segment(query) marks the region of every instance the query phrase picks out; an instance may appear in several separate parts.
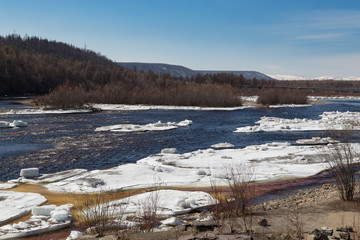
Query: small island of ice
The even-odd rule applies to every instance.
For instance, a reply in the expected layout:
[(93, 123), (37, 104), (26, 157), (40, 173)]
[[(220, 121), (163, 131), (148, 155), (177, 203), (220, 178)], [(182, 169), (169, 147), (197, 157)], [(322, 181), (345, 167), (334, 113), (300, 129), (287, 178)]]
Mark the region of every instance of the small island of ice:
[(155, 123), (151, 123), (143, 125), (129, 124), (121, 124), (108, 126), (100, 127), (96, 128), (95, 131), (103, 131), (124, 132), (136, 132), (157, 131), (162, 131), (175, 129), (179, 127), (183, 127), (188, 126), (192, 124), (192, 120), (185, 120), (178, 123), (174, 122), (161, 123), (163, 122), (159, 121)]

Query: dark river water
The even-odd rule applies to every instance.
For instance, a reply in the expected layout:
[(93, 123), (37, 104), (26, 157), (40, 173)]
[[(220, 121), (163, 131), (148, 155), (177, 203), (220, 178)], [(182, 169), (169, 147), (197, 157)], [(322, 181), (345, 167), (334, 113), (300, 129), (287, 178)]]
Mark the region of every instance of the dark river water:
[[(232, 132), (238, 127), (253, 125), (263, 116), (270, 116), (286, 118), (299, 118), (318, 119), (320, 114), (326, 111), (360, 111), (360, 100), (334, 100), (330, 103), (315, 105), (310, 107), (290, 108), (251, 108), (233, 111), (190, 111), (168, 110), (130, 111), (109, 111), (81, 114), (0, 115), (0, 121), (22, 120), (28, 123), (29, 127), (14, 129), (0, 129), (0, 180), (7, 180), (19, 177), (20, 168), (38, 167), (41, 173), (51, 173), (75, 168), (96, 169), (102, 169), (116, 166), (120, 164), (134, 162), (149, 155), (158, 153), (164, 148), (174, 147), (181, 153), (208, 148), (213, 144), (224, 142), (229, 142), (240, 148), (250, 145), (259, 144), (276, 141), (287, 141), (293, 143), (298, 139), (324, 135), (320, 132), (298, 132), (256, 133), (246, 134)], [(126, 123), (133, 124), (145, 124), (159, 121), (166, 122), (178, 122), (186, 119), (193, 120), (193, 125), (186, 127), (180, 127), (176, 130), (136, 133), (94, 132), (96, 127)], [(21, 108), (25, 106), (11, 104), (11, 100), (0, 100), (0, 110)]]

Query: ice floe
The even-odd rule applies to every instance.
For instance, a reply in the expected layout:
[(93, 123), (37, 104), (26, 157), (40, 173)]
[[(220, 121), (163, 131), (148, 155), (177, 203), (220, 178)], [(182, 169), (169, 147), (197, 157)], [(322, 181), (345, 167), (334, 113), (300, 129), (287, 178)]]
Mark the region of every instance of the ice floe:
[(157, 131), (162, 131), (175, 129), (179, 127), (183, 127), (188, 126), (192, 124), (192, 120), (185, 120), (178, 123), (174, 122), (161, 123), (163, 122), (159, 121), (155, 123), (151, 123), (143, 125), (131, 124), (121, 124), (108, 126), (100, 127), (96, 128), (95, 131), (103, 131), (124, 132), (136, 132)]
[[(324, 145), (312, 146), (314, 145), (292, 145), (286, 142), (275, 142), (259, 145), (254, 145), (239, 149), (223, 149), (217, 150), (210, 148), (181, 154), (167, 151), (138, 160), (136, 163), (121, 165), (110, 169), (89, 171), (79, 174), (78, 175), (45, 185), (49, 190), (63, 192), (101, 192), (160, 186), (210, 186), (213, 180), (219, 180), (220, 184), (226, 185), (229, 177), (226, 169), (230, 166), (236, 166), (241, 165), (254, 170), (253, 181), (277, 179), (283, 177), (304, 177), (314, 175), (321, 171), (327, 169), (328, 165), (320, 155), (328, 151), (328, 147)], [(359, 149), (360, 144), (353, 144), (354, 148)]]
[(333, 143), (337, 143), (340, 141), (335, 140), (330, 137), (323, 138), (319, 137), (314, 137), (310, 139), (300, 139), (296, 141), (297, 144), (302, 145), (319, 145)]
[(32, 208), (32, 214), (31, 218), (25, 221), (13, 224), (10, 224), (0, 227), (0, 239), (16, 239), (21, 237), (25, 237), (44, 233), (61, 229), (70, 226), (71, 222), (71, 216), (70, 209), (73, 205), (66, 205), (59, 206), (53, 205), (48, 205), (37, 207)]
[(81, 174), (88, 171), (85, 169), (70, 169), (72, 170), (68, 170), (50, 174), (41, 174), (37, 177), (32, 178), (28, 178), (21, 176), (20, 178), (11, 180), (8, 182), (13, 183), (49, 183), (59, 181), (68, 178), (73, 177), (77, 175)]
[(14, 188), (18, 186), (18, 184), (14, 183), (0, 183), (0, 190), (5, 190)]
[(156, 209), (156, 214), (162, 216), (173, 216), (182, 214), (187, 213), (196, 209), (208, 206), (213, 204), (217, 201), (209, 194), (204, 192), (198, 191), (190, 191), (168, 190), (157, 190), (136, 195), (109, 203), (108, 206), (115, 206), (115, 212), (116, 210), (116, 206), (122, 205), (123, 207), (121, 210), (121, 215), (129, 216), (142, 216), (147, 209), (149, 204), (154, 204)]
[(20, 120), (15, 120), (12, 122), (4, 121), (0, 121), (0, 128), (12, 128), (23, 127), (27, 127), (28, 125), (29, 124)]
[(0, 207), (1, 211), (0, 218), (0, 224), (7, 222), (27, 214), (35, 207), (47, 201), (45, 197), (39, 194), (35, 193), (28, 193), (8, 191), (0, 191)]
[(311, 131), (334, 130), (342, 130), (353, 129), (360, 130), (359, 121), (360, 123), (360, 112), (325, 112), (320, 115), (320, 120), (305, 119), (301, 119), (297, 118), (293, 119), (289, 119), (273, 117), (267, 117), (265, 116), (255, 123), (258, 125), (241, 127), (237, 128), (234, 132), (239, 133), (245, 133), (260, 132), (264, 131), (268, 132), (277, 131)]
[(234, 145), (230, 143), (224, 142), (225, 143), (220, 143), (211, 145), (211, 148), (216, 149), (222, 149), (233, 148), (234, 146)]

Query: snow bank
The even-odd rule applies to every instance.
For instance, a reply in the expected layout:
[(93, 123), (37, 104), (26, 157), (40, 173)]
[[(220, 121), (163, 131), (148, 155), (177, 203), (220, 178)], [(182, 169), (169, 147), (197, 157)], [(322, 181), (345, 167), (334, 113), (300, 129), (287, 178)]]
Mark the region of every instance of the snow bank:
[(29, 109), (25, 109), (15, 110), (11, 110), (7, 112), (1, 112), (0, 115), (23, 115), (42, 114), (65, 114), (84, 113), (88, 113), (93, 111), (91, 110), (61, 110), (63, 109), (55, 110), (45, 110), (42, 108), (38, 109), (33, 108)]
[(20, 120), (14, 120), (13, 122), (1, 121), (0, 122), (0, 128), (10, 128), (23, 127), (27, 127), (28, 125), (29, 124)]
[(192, 120), (185, 120), (178, 123), (174, 122), (161, 123), (163, 122), (159, 121), (155, 123), (150, 123), (145, 125), (127, 124), (121, 124), (109, 126), (99, 127), (94, 130), (97, 131), (103, 131), (124, 132), (135, 132), (156, 131), (161, 131), (175, 129), (179, 127), (181, 127), (188, 126), (192, 124)]
[[(140, 160), (135, 163), (121, 165), (110, 169), (89, 171), (61, 181), (48, 184), (45, 187), (52, 191), (81, 193), (113, 191), (131, 189), (161, 186), (197, 186), (202, 187), (207, 186), (211, 186), (211, 181), (217, 180), (219, 184), (226, 185), (229, 177), (227, 168), (230, 166), (245, 166), (250, 171), (252, 168), (255, 172), (253, 177), (253, 181), (268, 180), (285, 177), (304, 177), (313, 175), (329, 167), (318, 154), (328, 152), (327, 146), (321, 145), (317, 146), (307, 145), (291, 145), (286, 142), (275, 142), (259, 145), (254, 145), (239, 149), (204, 149), (182, 154), (174, 153), (161, 153), (149, 156)], [(97, 182), (102, 184), (84, 184), (84, 182)], [(360, 144), (353, 144), (354, 148), (360, 149)]]
[(7, 222), (20, 217), (29, 213), (31, 209), (47, 201), (46, 198), (39, 194), (35, 193), (27, 193), (7, 191), (0, 191), (0, 207), (1, 211), (0, 218), (0, 224)]
[(134, 111), (155, 110), (201, 110), (206, 111), (213, 110), (228, 111), (232, 111), (247, 108), (250, 106), (237, 107), (219, 108), (211, 107), (207, 107), (185, 106), (176, 106), (154, 105), (136, 105), (116, 104), (96, 104), (92, 106), (97, 109), (111, 111)]
[(34, 215), (29, 219), (25, 221), (14, 224), (10, 224), (0, 227), (0, 239), (4, 239), (25, 237), (44, 233), (61, 229), (70, 226), (71, 220), (71, 216), (70, 209), (72, 206), (71, 204), (67, 204), (58, 207), (54, 205), (47, 205), (39, 207), (35, 207), (32, 211)]
[(111, 202), (109, 206), (115, 206), (115, 212), (116, 210), (116, 206), (123, 205), (125, 204), (126, 206), (122, 211), (127, 216), (141, 216), (147, 209), (150, 204), (156, 203), (156, 214), (162, 216), (173, 216), (190, 212), (190, 211), (207, 206), (214, 204), (218, 200), (216, 200), (207, 193), (199, 191), (189, 191), (167, 190), (158, 190), (156, 191), (148, 192), (136, 195), (130, 197), (115, 201)]
[(288, 119), (273, 117), (261, 117), (261, 120), (257, 121), (255, 126), (249, 126), (241, 127), (237, 128), (234, 132), (239, 133), (245, 133), (260, 132), (264, 131), (268, 132), (277, 131), (312, 131), (335, 130), (344, 130), (349, 129), (360, 130), (360, 126), (357, 124), (353, 124), (360, 121), (360, 112), (325, 112), (320, 115), (320, 120), (302, 119)]

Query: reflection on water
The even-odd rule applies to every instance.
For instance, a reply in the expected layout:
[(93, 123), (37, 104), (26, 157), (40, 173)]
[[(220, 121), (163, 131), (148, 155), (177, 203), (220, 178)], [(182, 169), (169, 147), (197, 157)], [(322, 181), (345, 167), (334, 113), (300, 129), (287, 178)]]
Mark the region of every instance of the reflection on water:
[[(293, 143), (298, 139), (322, 135), (320, 132), (298, 132), (258, 133), (246, 134), (232, 132), (238, 127), (253, 125), (263, 116), (290, 118), (301, 118), (318, 119), (320, 114), (326, 111), (359, 111), (360, 101), (338, 101), (331, 104), (316, 105), (311, 107), (290, 108), (256, 109), (252, 108), (234, 111), (181, 111), (165, 110), (100, 112), (87, 114), (47, 115), (0, 115), (0, 120), (11, 121), (18, 119), (29, 123), (29, 127), (16, 129), (0, 129), (0, 180), (5, 180), (16, 178), (21, 168), (30, 167), (39, 167), (42, 174), (75, 168), (98, 169), (108, 168), (124, 163), (134, 162), (149, 155), (159, 153), (163, 148), (174, 147), (181, 153), (208, 148), (213, 144), (221, 142), (229, 142), (240, 148), (250, 145), (276, 141), (287, 141)], [(159, 121), (166, 122), (178, 122), (186, 119), (193, 120), (193, 125), (168, 131), (136, 133), (94, 132), (95, 128), (102, 126), (127, 123), (136, 124), (145, 124)], [(0, 100), (0, 108), (8, 106), (9, 102)]]

